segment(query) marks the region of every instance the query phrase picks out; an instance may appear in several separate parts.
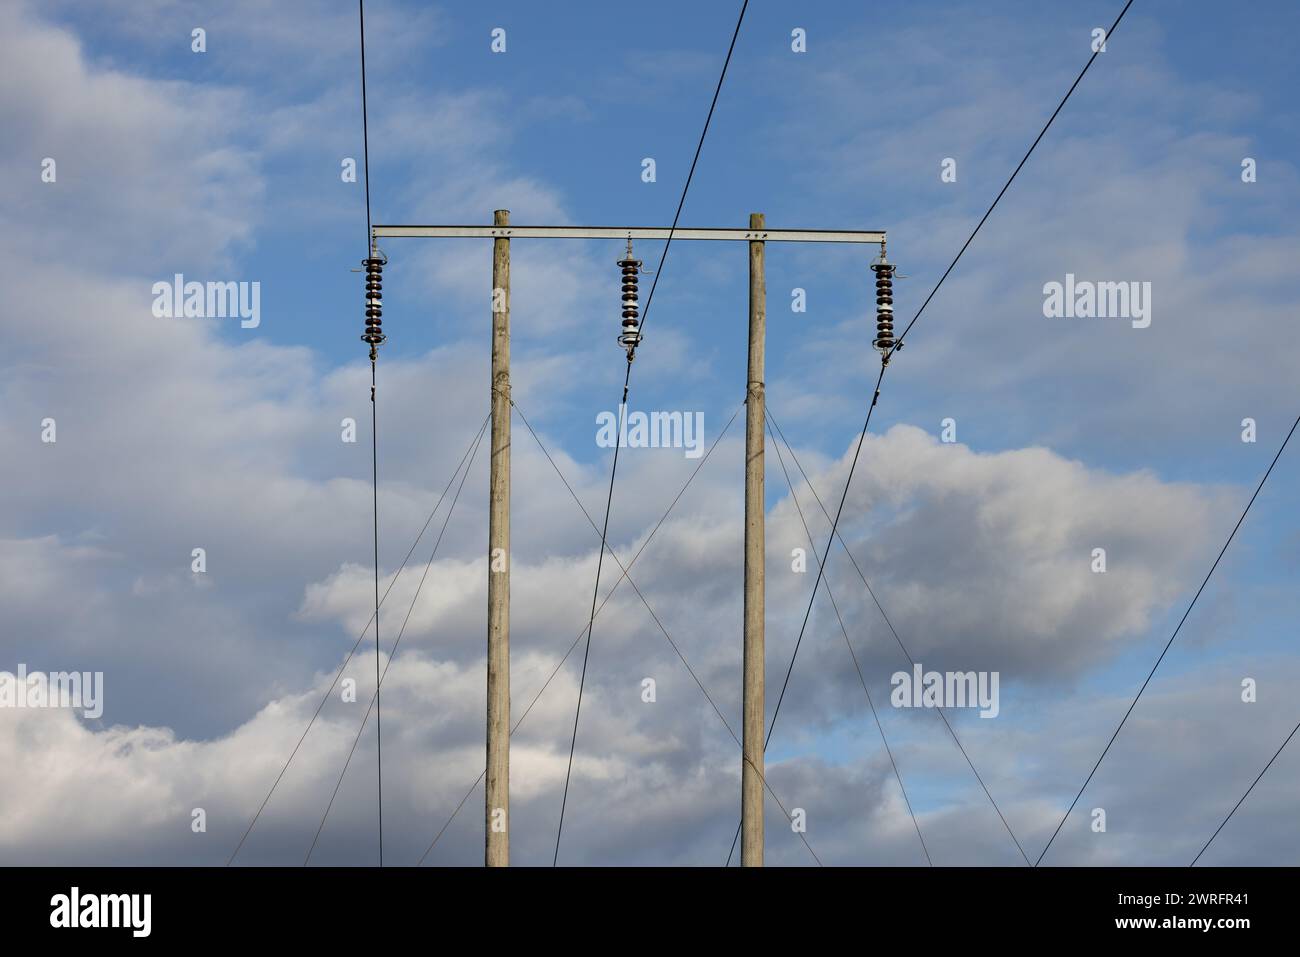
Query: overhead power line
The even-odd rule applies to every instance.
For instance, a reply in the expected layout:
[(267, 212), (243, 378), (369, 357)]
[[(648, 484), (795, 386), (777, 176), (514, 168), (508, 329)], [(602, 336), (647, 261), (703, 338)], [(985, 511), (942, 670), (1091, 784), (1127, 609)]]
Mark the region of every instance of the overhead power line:
[[(570, 784), (591, 642), (615, 485), (621, 442), (616, 442), (611, 466), (606, 505), (601, 534), (601, 546), (598, 556), (593, 595), (572, 734), (552, 864), (557, 866)], [(640, 328), (642, 332), (649, 316), (654, 294), (685, 202), (735, 46), (749, 0), (744, 0), (705, 121), (658, 266), (655, 272)], [(639, 333), (628, 347), (625, 375), (619, 407), (621, 419), (625, 411), (629, 392), (630, 378), (636, 345), (640, 340)]]
[[(964, 254), (1036, 149), (1101, 52), (1098, 46), (1087, 61), (1010, 176), (925, 300), (898, 338), (890, 354), (900, 349), (905, 338)], [(1134, 1), (1128, 0), (1105, 35), (1107, 39), (1111, 37)]]
[(361, 338), (368, 343), (371, 366), (371, 381), (370, 396), (372, 415), (372, 496), (374, 551), (374, 605), (376, 698), (375, 702), (377, 757), (377, 798), (379, 866), (383, 866), (382, 734), (380, 702), (378, 698), (380, 678), (380, 624), (378, 512), (376, 367), (377, 363), (377, 346), (385, 340), (380, 330), (379, 278), (383, 262), (376, 256), (371, 226), (370, 185), (368, 163), (368, 119), (366, 85), (364, 13), (364, 0), (358, 0), (361, 73), (361, 96), (363, 116), (363, 173), (366, 209), (366, 244), (367, 256), (364, 261), (367, 277), (366, 334)]
[[(322, 711), (339, 679), (354, 656), (374, 620), (373, 615), (366, 623), (321, 698), (313, 714), (277, 775), (235, 848), (226, 862), (226, 867), (231, 865), (244, 845)], [(486, 416), (475, 437), (470, 443), (404, 558), (388, 584), (381, 599), (382, 605), (406, 566), (460, 472), (461, 468), (488, 424)]]
[(482, 440), (484, 431), (480, 431), (460, 479), (458, 486), (414, 593), (382, 674), (377, 679), (377, 684), (353, 741), (346, 760), (340, 773), (304, 861), (304, 867), (308, 864), (322, 832), (372, 710), (377, 709), (381, 685), (394, 659), (439, 549)]
[[(899, 769), (852, 644), (844, 621), (829, 582), (826, 583), (826, 589), (859, 680), (901, 792), (906, 807), (911, 819), (927, 864), (933, 867), (933, 862), (921, 831), (918, 820), (909, 798)], [(777, 453), (778, 461), (790, 492), (790, 497), (814, 555), (816, 554), (816, 545), (810, 528), (806, 520), (790, 475), (786, 467), (780, 444), (772, 430), (773, 423), (769, 412), (768, 432)]]
[(1041, 862), (1113, 744), (1119, 735), (1153, 677), (1187, 620), (1264, 486), (1300, 423), (1300, 416), (1298, 416), (1261, 479), (1242, 513), (1177, 625), (1124, 714), (1121, 720), (1036, 861), (1035, 866)]
[(1197, 854), (1189, 866), (1194, 866), (1240, 807), (1291, 740), (1300, 729), (1300, 723), (1297, 723), (1248, 788)]
[[(1022, 858), (1026, 857), (1019, 841), (998, 804), (948, 719), (943, 708), (934, 708), (934, 712), (942, 722), (1016, 847)], [(909, 664), (916, 665), (916, 660), (903, 642), (894, 624), (862, 570), (860, 564), (844, 540), (842, 535), (837, 529), (835, 536), (903, 655)], [(815, 487), (769, 408), (768, 416), (819, 507), (828, 522), (831, 517)]]

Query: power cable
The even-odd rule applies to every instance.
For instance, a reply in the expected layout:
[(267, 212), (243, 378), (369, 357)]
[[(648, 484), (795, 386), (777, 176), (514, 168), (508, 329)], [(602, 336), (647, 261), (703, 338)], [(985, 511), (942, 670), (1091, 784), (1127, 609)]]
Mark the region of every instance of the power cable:
[(389, 656), (388, 664), (384, 667), (382, 675), (377, 676), (377, 684), (343, 767), (340, 773), (304, 861), (304, 867), (308, 864), (322, 832), (372, 710), (378, 715), (377, 709), (382, 681), (392, 663), (441, 543), (477, 453), (483, 435), (481, 431), (462, 474), (460, 481), (428, 560), (413, 595), (405, 617)]
[(1298, 416), (1251, 497), (1183, 615), (1129, 706), (1111, 737), (1035, 863), (1035, 867), (1041, 862), (1057, 836), (1130, 716), (1210, 580), (1249, 512), (1259, 494), (1300, 423), (1300, 416)]
[[(234, 850), (226, 862), (226, 866), (230, 866), (246, 841), (323, 709), (339, 679), (358, 649), (374, 619), (372, 613), (352, 647), (339, 667), (306, 726), (262, 801)], [(424, 524), (385, 590), (381, 603), (385, 601), (451, 488), (462, 466), (477, 443), (477, 437), (470, 443), (439, 498), (426, 519)], [(482, 434), (490, 418), (490, 414), (481, 424), (478, 435)]]
[[(900, 790), (920, 843), (921, 848), (928, 864), (934, 866), (922, 834), (917, 817), (909, 799), (897, 764), (847, 631), (845, 623), (828, 580), (826, 588), (855, 669), (896, 778), (900, 786)], [(816, 545), (809, 526), (805, 518), (782, 454), (781, 448), (769, 422), (768, 430), (790, 492), (790, 496), (814, 554), (816, 553)]]
[(1189, 866), (1195, 866), (1198, 861), (1231, 818), (1246, 799), (1298, 731), (1300, 731), (1300, 723), (1298, 723), (1283, 742), (1254, 780), (1250, 786), (1200, 850)]

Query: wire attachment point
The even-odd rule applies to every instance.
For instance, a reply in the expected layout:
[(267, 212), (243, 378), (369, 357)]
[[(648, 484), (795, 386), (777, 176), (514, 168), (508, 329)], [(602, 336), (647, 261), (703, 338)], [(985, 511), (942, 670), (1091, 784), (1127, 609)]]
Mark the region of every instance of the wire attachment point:
[(893, 328), (893, 306), (892, 287), (896, 266), (887, 261), (885, 243), (882, 239), (880, 259), (869, 267), (876, 274), (877, 332), (873, 344), (874, 348), (882, 354), (882, 360), (886, 365), (896, 343)]
[(638, 277), (643, 268), (642, 261), (633, 258), (631, 238), (628, 238), (625, 259), (618, 261), (622, 274), (622, 331), (617, 340), (627, 351), (627, 357), (629, 364), (633, 360), (635, 351), (642, 339), (640, 329), (638, 299)]
[(370, 257), (362, 261), (366, 276), (366, 284), (365, 333), (359, 338), (370, 345), (370, 357), (373, 362), (377, 357), (377, 346), (385, 341), (386, 337), (382, 331), (382, 271), (387, 262), (386, 256), (376, 255), (378, 249), (373, 249)]

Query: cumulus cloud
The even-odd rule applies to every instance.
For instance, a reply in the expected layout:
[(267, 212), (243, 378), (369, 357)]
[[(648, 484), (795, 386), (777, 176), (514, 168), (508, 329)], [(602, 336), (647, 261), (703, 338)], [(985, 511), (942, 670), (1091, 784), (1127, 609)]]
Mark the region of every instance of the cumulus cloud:
[[(312, 206), (310, 190), (271, 190), (268, 158), (292, 158), (316, 134), (332, 149), (349, 141), (336, 91), (304, 93), (261, 127), (248, 118), (272, 98), (251, 88), (261, 56), (215, 83), (163, 81), (86, 54), (73, 33), (15, 5), (5, 9), (0, 49), (31, 84), (0, 93), (0, 115), (22, 144), (0, 157), (7, 297), (0, 324), (20, 348), (3, 357), (0, 475), (10, 507), (0, 528), (0, 601), (9, 663), (105, 670), (105, 717), (89, 724), (64, 711), (0, 710), (0, 829), (4, 859), (24, 863), (223, 863), (371, 615), (369, 460), (363, 447), (339, 442), (341, 419), (365, 420), (369, 370), (271, 336), (238, 340), (207, 324), (153, 320), (146, 260), (212, 270), (241, 260), (273, 211)], [(841, 529), (913, 654), (931, 668), (1000, 670), (1009, 699), (999, 722), (959, 722), (962, 737), (1028, 849), (1045, 840), (1125, 695), (1086, 681), (1136, 649), (1205, 567), (1240, 491), (1064, 453), (1036, 434), (1014, 443), (945, 444), (911, 424), (868, 437)], [(595, 628), (562, 859), (574, 863), (722, 864), (736, 823), (739, 716), (742, 441), (734, 428), (661, 529), (653, 525), (696, 465), (673, 450), (625, 450), (610, 541), (624, 564), (646, 546), (631, 575), (660, 622), (607, 560)], [(435, 296), (438, 346), (384, 357), (380, 572), (397, 578), (380, 620), (386, 655), (412, 607), (384, 692), (386, 828), (392, 860), (412, 864), (468, 791), (430, 862), (472, 864), (481, 860), (481, 794), (471, 787), (483, 764), (486, 454), (477, 457), (423, 587), (419, 583), (448, 501), (400, 574), (397, 564), (487, 413), (483, 249), (395, 256), (396, 287)], [(514, 740), (512, 838), (517, 862), (549, 861), (577, 689), (576, 665), (555, 669), (585, 628), (599, 542), (517, 417), (513, 447), (513, 708), (519, 718), (555, 673)], [(1288, 663), (1236, 662), (1158, 682), (1097, 788), (1116, 822), (1104, 843), (1073, 827), (1061, 836), (1061, 861), (1179, 860), (1285, 716), (1275, 690), (1251, 713), (1227, 697), (1242, 668), (1287, 678)], [(915, 833), (825, 598), (819, 599), (769, 759), (769, 781), (784, 805), (808, 812), (810, 842), (825, 863), (920, 863)], [(613, 336), (586, 334), (609, 310), (584, 292), (599, 282), (603, 251), (519, 247), (516, 396), (593, 517), (602, 509), (609, 458), (564, 450), (594, 433), (592, 400), (576, 379), (614, 396)], [(493, 206), (511, 205), (519, 221), (568, 218), (565, 191), (511, 160), (505, 131), (481, 117), (493, 90), (446, 91), (431, 99), (400, 88), (378, 120), (394, 161), (426, 166), (395, 199), (412, 217), (482, 219)], [(881, 714), (937, 863), (1016, 863), (1020, 858), (932, 714)], [(244, 863), (294, 863), (305, 854), (360, 723), (373, 679), (373, 645), (365, 641), (343, 672), (358, 685), (356, 705), (334, 692), (240, 856)], [(790, 571), (791, 549), (808, 545), (769, 445), (769, 701), (794, 644), (812, 576)], [(661, 318), (638, 372), (645, 389), (700, 389), (710, 442), (736, 406), (713, 395), (711, 331)], [(796, 370), (771, 399), (811, 434), (837, 405), (813, 386), (840, 387), (856, 321), (822, 326), (786, 356)], [(313, 861), (366, 864), (373, 860), (374, 735), (364, 732)], [(838, 548), (828, 578), (878, 705), (902, 657)], [(340, 41), (318, 51), (292, 28), (297, 6), (258, 38), (315, 77), (351, 53)], [(825, 503), (835, 503), (852, 451), (840, 437), (795, 448)], [(1077, 351), (1036, 340), (1015, 367), (978, 376), (1001, 402), (1049, 359), (1073, 365)], [(899, 357), (921, 374), (972, 386), (946, 345)], [(1244, 824), (1222, 859), (1268, 861), (1293, 851)], [(814, 862), (769, 803), (769, 861), (797, 866)], [(31, 171), (46, 151), (61, 157), (59, 191), (33, 191)], [(821, 548), (829, 523), (803, 487), (796, 493)], [(721, 721), (659, 629), (662, 624), (714, 699)], [(1209, 765), (1226, 769), (1216, 786), (1182, 800)], [(537, 112), (562, 121), (584, 115), (585, 100)], [(1266, 791), (1254, 810), (1273, 822), (1286, 808)], [(43, 446), (36, 423), (57, 417), (60, 441)], [(1186, 261), (1168, 249), (1154, 259), (1173, 278)], [(1285, 263), (1250, 256), (1262, 282)], [(208, 551), (204, 577), (188, 570), (194, 546)], [(968, 133), (983, 107), (948, 118)], [(1107, 549), (1107, 574), (1091, 572), (1094, 547)], [(640, 700), (645, 677), (656, 679), (658, 702)], [(1125, 155), (1103, 135), (1103, 154), (1119, 165)], [(197, 807), (207, 811), (207, 833), (190, 830)], [(878, 172), (901, 160), (900, 148), (883, 151)], [(1178, 183), (1203, 183), (1204, 158)], [(1151, 201), (1176, 204), (1176, 183)]]
[[(956, 670), (971, 667), (998, 670), (1022, 680), (1077, 675), (1147, 628), (1204, 567), (1203, 558), (1224, 535), (1229, 491), (1164, 481), (1149, 471), (1115, 475), (1069, 460), (1042, 447), (984, 454), (959, 444), (946, 444), (916, 427), (896, 426), (883, 436), (868, 436), (848, 504), (846, 528), (867, 577), (887, 599), (887, 610), (910, 639), (914, 655), (940, 660)], [(824, 503), (847, 479), (847, 458), (814, 483)], [(866, 612), (866, 597), (845, 573), (849, 566), (837, 549), (832, 552), (844, 590)], [(805, 514), (823, 542), (829, 524), (804, 486)], [(790, 509), (783, 525), (783, 538), (804, 534)], [(1106, 573), (1094, 572), (1095, 548), (1105, 549)]]

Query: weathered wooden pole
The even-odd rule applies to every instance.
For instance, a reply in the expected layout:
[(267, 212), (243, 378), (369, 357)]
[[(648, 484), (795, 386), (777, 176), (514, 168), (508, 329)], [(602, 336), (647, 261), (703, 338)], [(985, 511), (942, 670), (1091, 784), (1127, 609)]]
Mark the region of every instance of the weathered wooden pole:
[[(743, 701), (742, 794), (742, 825), (741, 866), (762, 867), (764, 852), (763, 785), (765, 713), (765, 478), (764, 474), (765, 330), (766, 309), (765, 276), (765, 242), (749, 241), (749, 341), (746, 404), (746, 462), (745, 485)], [(750, 215), (750, 230), (764, 230), (766, 217), (759, 212)]]
[[(485, 866), (492, 867), (509, 865), (509, 762), (510, 704), (509, 610), (510, 594), (510, 468), (511, 414), (509, 368), (510, 345), (510, 240), (499, 236), (493, 241), (492, 332), (491, 375), (491, 438), (489, 523), (485, 816), (486, 827)], [(494, 226), (509, 226), (509, 210), (494, 211)]]

